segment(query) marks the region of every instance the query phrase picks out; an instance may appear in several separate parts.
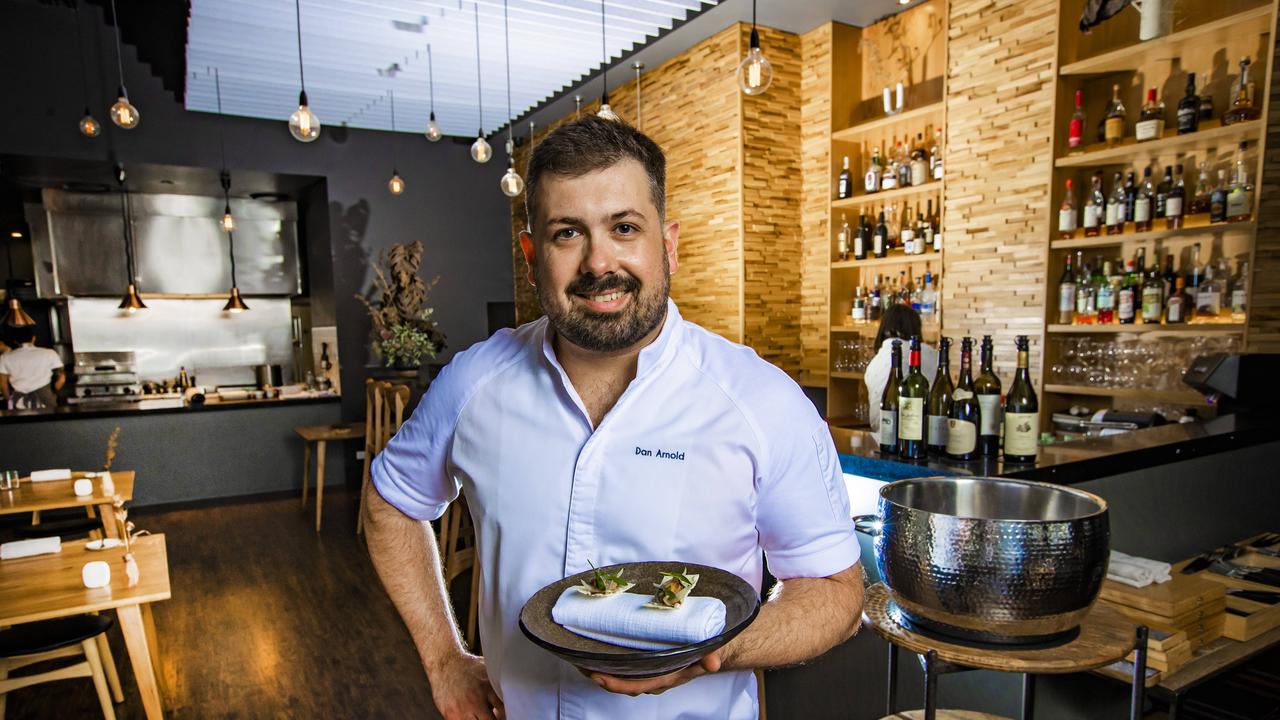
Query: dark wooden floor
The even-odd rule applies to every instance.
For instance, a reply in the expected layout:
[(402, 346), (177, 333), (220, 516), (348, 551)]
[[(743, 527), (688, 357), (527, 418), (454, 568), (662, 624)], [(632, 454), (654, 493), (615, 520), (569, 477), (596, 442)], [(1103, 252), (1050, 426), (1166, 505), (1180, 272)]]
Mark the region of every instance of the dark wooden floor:
[[(153, 606), (161, 657), (160, 682), (167, 718), (437, 718), (426, 678), (405, 629), (377, 579), (361, 541), (355, 539), (355, 495), (333, 492), (326, 494), (323, 532), (314, 533), (314, 503), (305, 514), (297, 497), (255, 501), (157, 513), (138, 509), (130, 514), (140, 528), (166, 533), (173, 599)], [(5, 718), (87, 718), (102, 717), (90, 679), (54, 682), (10, 693)], [(111, 642), (127, 700), (115, 710), (120, 720), (145, 717), (118, 629), (111, 630)]]

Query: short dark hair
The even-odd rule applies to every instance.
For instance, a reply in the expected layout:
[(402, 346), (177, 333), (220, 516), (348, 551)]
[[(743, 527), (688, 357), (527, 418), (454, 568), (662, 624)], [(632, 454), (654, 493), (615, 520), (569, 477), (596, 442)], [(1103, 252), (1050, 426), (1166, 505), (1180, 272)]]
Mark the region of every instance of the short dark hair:
[(609, 167), (623, 160), (632, 159), (640, 163), (648, 175), (651, 197), (660, 219), (665, 219), (665, 176), (666, 166), (664, 153), (654, 141), (625, 122), (605, 119), (589, 114), (558, 127), (541, 140), (533, 149), (526, 177), (526, 221), (531, 231), (537, 207), (539, 190), (542, 178), (547, 174), (576, 177)]
[(914, 309), (907, 305), (896, 303), (885, 310), (881, 318), (875, 341), (875, 348), (878, 352), (885, 340), (896, 338), (906, 340), (913, 336), (921, 336), (922, 324), (920, 316)]

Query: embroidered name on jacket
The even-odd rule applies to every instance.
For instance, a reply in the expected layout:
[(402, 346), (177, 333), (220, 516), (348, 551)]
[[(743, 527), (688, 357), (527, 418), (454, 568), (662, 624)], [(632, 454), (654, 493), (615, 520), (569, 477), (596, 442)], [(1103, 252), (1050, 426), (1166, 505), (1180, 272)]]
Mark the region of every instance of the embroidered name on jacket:
[(660, 449), (650, 450), (635, 446), (635, 455), (663, 459), (685, 461), (685, 453), (682, 451), (668, 451)]

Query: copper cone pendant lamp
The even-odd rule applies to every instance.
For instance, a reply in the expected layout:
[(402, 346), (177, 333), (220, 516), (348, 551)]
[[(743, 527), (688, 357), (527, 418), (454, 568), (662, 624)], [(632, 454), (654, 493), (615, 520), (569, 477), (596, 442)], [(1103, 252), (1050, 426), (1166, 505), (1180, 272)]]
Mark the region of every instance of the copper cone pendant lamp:
[(8, 303), (8, 310), (4, 317), (3, 324), (9, 327), (27, 327), (35, 325), (35, 321), (22, 307), (20, 301), (15, 297), (10, 297)]

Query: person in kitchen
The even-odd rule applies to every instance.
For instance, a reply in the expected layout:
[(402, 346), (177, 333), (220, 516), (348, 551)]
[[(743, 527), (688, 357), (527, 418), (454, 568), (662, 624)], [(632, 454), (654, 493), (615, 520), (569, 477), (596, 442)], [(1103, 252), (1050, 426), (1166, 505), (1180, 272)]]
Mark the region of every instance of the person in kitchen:
[(55, 407), (57, 394), (65, 384), (66, 376), (63, 361), (55, 350), (36, 347), (34, 329), (30, 327), (8, 328), (8, 338), (16, 347), (0, 356), (0, 394), (4, 399), (6, 407), (13, 409), (38, 409)]
[[(884, 391), (892, 366), (891, 358), (892, 340), (899, 339), (904, 341), (900, 358), (900, 378), (908, 374), (908, 363), (907, 340), (913, 336), (920, 336), (922, 332), (922, 321), (917, 311), (905, 304), (894, 304), (883, 312), (874, 341), (876, 353), (864, 371), (864, 380), (867, 389), (868, 403), (868, 416), (870, 427), (875, 429), (880, 427), (880, 409)], [(936, 349), (921, 342), (921, 371), (931, 384), (936, 377), (939, 358)]]
[[(756, 718), (759, 710), (752, 669), (796, 664), (822, 654), (856, 632), (862, 603), (862, 570), (840, 465), (827, 426), (793, 380), (752, 352), (683, 319), (669, 295), (670, 275), (678, 269), (679, 224), (665, 218), (665, 157), (654, 141), (622, 122), (587, 116), (552, 131), (531, 153), (526, 189), (528, 228), (519, 239), (545, 317), (499, 334), (457, 355), (432, 385), (417, 410), (372, 464), (372, 482), (365, 495), (368, 544), (375, 567), (419, 650), (436, 703), (445, 718)], [(656, 559), (722, 567), (761, 587), (764, 555), (780, 583), (746, 631), (693, 666), (654, 679), (634, 680), (581, 672), (527, 641), (518, 628), (518, 612), (535, 591), (566, 576), (608, 564)], [(479, 552), (481, 658), (467, 652), (449, 610), (430, 521), (440, 516), (462, 489), (475, 522)]]

